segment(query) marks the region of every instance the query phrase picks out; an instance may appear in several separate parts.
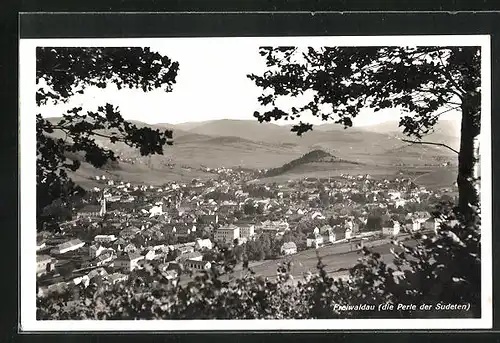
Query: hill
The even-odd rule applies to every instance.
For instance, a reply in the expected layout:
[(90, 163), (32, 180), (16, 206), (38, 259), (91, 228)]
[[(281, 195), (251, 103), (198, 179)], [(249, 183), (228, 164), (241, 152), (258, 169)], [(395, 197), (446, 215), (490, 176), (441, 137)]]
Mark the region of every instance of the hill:
[(319, 169), (328, 170), (336, 169), (335, 163), (337, 166), (346, 164), (355, 165), (359, 165), (359, 163), (348, 161), (342, 160), (322, 150), (313, 150), (300, 157), (289, 162), (280, 167), (276, 168), (269, 169), (262, 177), (272, 177), (288, 173), (302, 173), (312, 168), (303, 168), (306, 166), (313, 167), (313, 168), (319, 164), (326, 164), (320, 167)]

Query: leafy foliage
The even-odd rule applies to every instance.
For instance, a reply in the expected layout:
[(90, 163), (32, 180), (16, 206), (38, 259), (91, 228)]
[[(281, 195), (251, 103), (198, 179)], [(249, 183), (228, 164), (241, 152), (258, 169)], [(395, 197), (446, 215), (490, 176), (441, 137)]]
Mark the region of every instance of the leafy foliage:
[[(50, 221), (51, 217), (46, 210), (57, 198), (63, 207), (70, 207), (71, 197), (82, 192), (70, 179), (67, 171), (77, 171), (82, 161), (88, 162), (98, 169), (117, 161), (117, 157), (113, 151), (102, 146), (96, 141), (96, 137), (104, 138), (113, 144), (121, 143), (139, 149), (141, 155), (162, 154), (164, 145), (172, 144), (172, 130), (161, 131), (143, 127), (141, 128), (123, 119), (118, 108), (108, 103), (93, 110), (85, 110), (81, 107), (70, 109), (56, 122), (43, 118), (39, 113), (36, 117), (37, 139), (37, 216), (40, 226)], [(36, 96), (37, 105), (41, 106), (50, 103), (66, 103), (73, 95), (83, 93), (88, 86), (104, 88), (113, 83), (119, 88), (132, 88), (147, 91), (162, 88), (167, 92), (171, 91), (177, 75), (179, 65), (165, 56), (152, 52), (147, 48), (64, 48), (38, 47), (37, 52), (37, 61), (36, 80), (39, 87)]]

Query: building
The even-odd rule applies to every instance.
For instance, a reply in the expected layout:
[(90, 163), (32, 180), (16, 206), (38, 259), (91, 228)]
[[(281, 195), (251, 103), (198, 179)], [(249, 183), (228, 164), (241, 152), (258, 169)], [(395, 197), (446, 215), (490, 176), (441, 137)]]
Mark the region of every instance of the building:
[(382, 231), (383, 235), (391, 236), (395, 236), (399, 234), (400, 230), (400, 225), (398, 221), (393, 220), (389, 220), (385, 222), (384, 222), (382, 226)]
[(297, 253), (297, 247), (295, 243), (293, 242), (285, 242), (281, 247), (280, 251), (282, 255), (289, 255)]
[(116, 235), (98, 235), (94, 237), (94, 241), (100, 243), (107, 243), (115, 241), (117, 238), (114, 236)]
[(144, 257), (139, 254), (135, 253), (125, 253), (118, 255), (114, 262), (114, 267), (118, 270), (128, 271), (129, 272), (139, 267), (139, 261), (143, 259), (143, 258)]
[(214, 235), (214, 240), (217, 242), (221, 242), (229, 244), (233, 244), (234, 240), (240, 238), (240, 228), (233, 225), (229, 226), (222, 227), (217, 229)]
[(134, 226), (130, 226), (120, 231), (119, 236), (125, 239), (127, 238), (131, 238), (133, 237), (140, 232), (140, 229)]
[(46, 241), (37, 237), (36, 246), (36, 251), (38, 251), (46, 248), (47, 247), (46, 245)]
[(210, 239), (203, 239), (197, 238), (195, 242), (195, 249), (197, 250), (201, 250), (206, 249), (210, 250), (213, 248), (212, 241), (211, 243)]
[(45, 273), (50, 272), (54, 269), (54, 263), (53, 258), (47, 255), (37, 255), (37, 260), (36, 271), (37, 275), (40, 275)]
[(184, 268), (192, 269), (197, 270), (207, 270), (211, 268), (211, 263), (208, 261), (203, 261), (190, 259), (186, 259), (184, 262)]
[(175, 256), (178, 256), (194, 252), (195, 248), (195, 247), (187, 245), (179, 245), (172, 249), (174, 253)]
[(106, 199), (107, 198), (103, 197), (102, 198), (99, 205), (95, 205), (91, 204), (85, 206), (81, 209), (79, 210), (77, 214), (77, 218), (84, 218), (101, 217), (105, 215), (106, 213)]
[(143, 251), (141, 255), (143, 256), (145, 260), (153, 260), (156, 256), (156, 254), (155, 249), (151, 248), (152, 249), (147, 249), (144, 251)]
[(178, 239), (179, 238), (188, 238), (190, 234), (197, 230), (193, 230), (193, 226), (187, 225), (178, 225), (180, 226), (175, 226), (172, 230), (172, 231)]
[(323, 236), (322, 236), (319, 234), (314, 234), (314, 233), (307, 237), (307, 239), (306, 243), (307, 247), (312, 247), (317, 248), (323, 245)]
[(334, 226), (332, 231), (332, 235), (328, 235), (328, 239), (332, 238), (333, 242), (347, 240), (351, 238), (352, 236), (352, 231), (350, 227), (346, 227), (343, 225), (337, 225), (335, 226)]
[(240, 230), (240, 234), (239, 237), (241, 238), (245, 238), (247, 239), (253, 237), (255, 234), (255, 225), (251, 224), (245, 224), (247, 223), (243, 224), (237, 224)]
[(191, 252), (178, 256), (174, 261), (183, 263), (181, 262), (188, 260), (193, 260), (200, 261), (203, 259), (203, 255), (199, 252)]
[(177, 271), (172, 269), (173, 270), (166, 270), (161, 273), (165, 279), (170, 281), (176, 279), (178, 275), (178, 273)]
[(422, 224), (423, 229), (437, 231), (439, 227), (439, 222), (436, 218), (432, 218), (432, 217), (428, 219)]
[(109, 263), (113, 260), (114, 255), (112, 251), (107, 250), (107, 251), (99, 255), (94, 261), (95, 265), (97, 266), (101, 266), (105, 265)]
[(105, 251), (107, 250), (107, 249), (99, 244), (94, 244), (89, 247), (89, 257), (91, 258), (95, 258), (97, 257)]
[(84, 246), (86, 244), (79, 239), (74, 239), (60, 244), (55, 247), (55, 248), (51, 249), (51, 253), (54, 254), (63, 254), (68, 252), (77, 250)]
[(414, 218), (410, 218), (412, 219), (407, 219), (404, 224), (404, 229), (409, 232), (413, 232), (417, 231), (421, 229), (421, 222)]

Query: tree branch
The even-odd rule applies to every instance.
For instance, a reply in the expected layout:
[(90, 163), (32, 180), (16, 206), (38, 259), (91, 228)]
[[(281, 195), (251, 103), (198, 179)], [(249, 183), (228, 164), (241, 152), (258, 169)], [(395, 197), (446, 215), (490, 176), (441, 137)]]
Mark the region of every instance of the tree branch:
[(457, 154), (460, 152), (447, 145), (443, 143), (430, 142), (424, 141), (413, 141), (405, 139), (402, 139), (403, 142), (405, 142), (413, 144), (422, 144), (439, 146), (444, 147), (452, 151)]
[(458, 92), (460, 92), (460, 98), (462, 99), (464, 94), (466, 94), (466, 91), (458, 85), (458, 84), (451, 74), (451, 73), (445, 64), (440, 54), (438, 54), (440, 62), (440, 63), (442, 66), (445, 73), (445, 75), (450, 82), (455, 86)]

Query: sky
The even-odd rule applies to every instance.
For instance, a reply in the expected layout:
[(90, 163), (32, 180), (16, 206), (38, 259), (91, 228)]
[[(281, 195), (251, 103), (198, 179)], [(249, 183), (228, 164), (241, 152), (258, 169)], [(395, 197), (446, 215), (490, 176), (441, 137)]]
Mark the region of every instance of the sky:
[[(256, 99), (262, 92), (246, 75), (252, 73), (260, 74), (265, 68), (264, 58), (258, 54), (259, 43), (248, 40), (212, 40), (194, 39), (188, 42), (179, 40), (165, 39), (146, 44), (152, 49), (168, 56), (173, 60), (179, 62), (179, 72), (172, 92), (168, 93), (161, 90), (157, 90), (146, 93), (140, 90), (118, 90), (113, 84), (104, 89), (92, 87), (86, 89), (84, 94), (75, 96), (65, 105), (46, 105), (39, 108), (39, 113), (47, 117), (59, 116), (68, 109), (78, 106), (91, 110), (107, 102), (119, 107), (124, 118), (128, 120), (137, 120), (151, 124), (162, 123), (173, 124), (221, 119), (257, 120), (253, 117), (254, 111), (261, 109)], [(375, 113), (369, 109), (364, 109), (354, 121), (354, 126), (372, 125), (399, 117), (401, 111), (394, 109), (385, 110)], [(304, 116), (302, 120), (315, 124), (323, 123), (318, 119)], [(455, 112), (449, 112), (445, 119), (461, 117)]]

